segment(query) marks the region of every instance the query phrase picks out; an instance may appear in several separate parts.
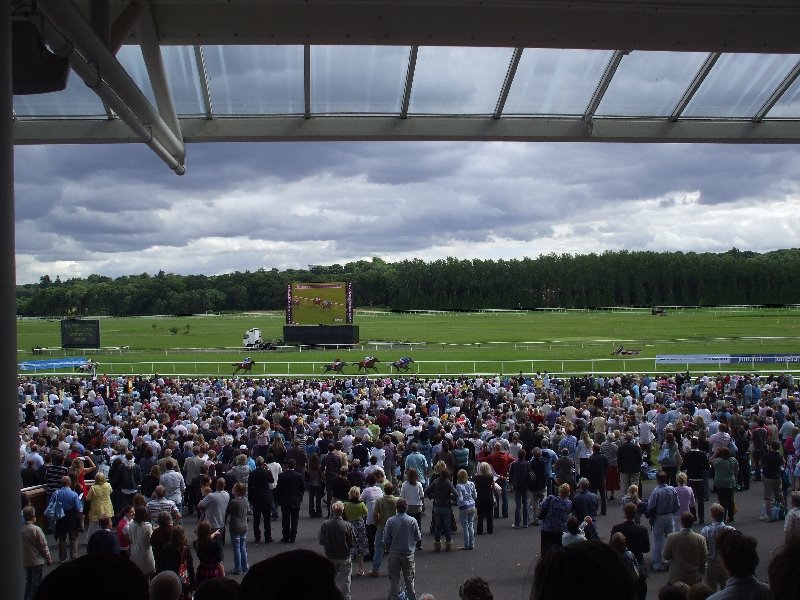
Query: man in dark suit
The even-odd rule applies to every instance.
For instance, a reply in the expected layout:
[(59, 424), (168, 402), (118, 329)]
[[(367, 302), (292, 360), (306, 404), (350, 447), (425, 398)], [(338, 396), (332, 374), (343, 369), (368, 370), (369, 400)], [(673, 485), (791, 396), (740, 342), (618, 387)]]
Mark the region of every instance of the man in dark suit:
[(627, 541), (627, 547), (634, 555), (640, 565), (644, 565), (644, 554), (650, 553), (650, 543), (649, 530), (644, 526), (637, 523), (636, 519), (638, 512), (638, 507), (632, 503), (628, 503), (623, 508), (625, 518), (625, 522), (614, 525), (611, 530), (611, 536), (618, 532), (623, 533)]
[(619, 447), (617, 459), (622, 485), (622, 492), (627, 493), (629, 485), (639, 485), (639, 479), (641, 470), (642, 456), (641, 448), (634, 441), (632, 432), (626, 432), (624, 438), (625, 440)]
[(593, 448), (593, 453), (588, 459), (586, 463), (586, 471), (585, 475), (589, 482), (589, 490), (599, 496), (600, 502), (600, 515), (606, 515), (607, 509), (606, 486), (606, 481), (609, 464), (608, 458), (603, 454), (599, 445), (594, 443)]
[(279, 476), (274, 492), (276, 500), (281, 507), (282, 519), (282, 542), (289, 543), (295, 543), (300, 508), (302, 504), (305, 488), (304, 477), (295, 470), (296, 464), (293, 459), (287, 459), (286, 468)]
[(273, 495), (270, 486), (274, 481), (272, 473), (267, 467), (263, 456), (258, 456), (256, 460), (256, 469), (249, 474), (248, 481), (248, 498), (252, 506), (253, 514), (254, 538), (257, 544), (261, 539), (261, 531), (260, 527), (262, 516), (264, 523), (264, 541), (268, 543), (272, 542), (271, 521), (271, 512), (273, 504)]
[(120, 555), (120, 547), (118, 537), (115, 532), (111, 532), (111, 518), (107, 516), (101, 516), (98, 522), (100, 529), (92, 534), (87, 543), (87, 554), (93, 556), (106, 556), (111, 554)]

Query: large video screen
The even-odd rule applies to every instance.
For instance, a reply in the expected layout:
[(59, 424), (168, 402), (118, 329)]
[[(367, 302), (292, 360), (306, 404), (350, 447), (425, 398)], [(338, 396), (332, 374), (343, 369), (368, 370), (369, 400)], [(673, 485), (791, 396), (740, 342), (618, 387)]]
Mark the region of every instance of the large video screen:
[(100, 333), (99, 320), (93, 319), (63, 319), (61, 322), (61, 339), (63, 348), (100, 348)]
[(287, 287), (286, 323), (290, 325), (343, 325), (352, 323), (352, 288), (350, 283), (338, 282), (328, 282), (324, 283), (291, 283)]

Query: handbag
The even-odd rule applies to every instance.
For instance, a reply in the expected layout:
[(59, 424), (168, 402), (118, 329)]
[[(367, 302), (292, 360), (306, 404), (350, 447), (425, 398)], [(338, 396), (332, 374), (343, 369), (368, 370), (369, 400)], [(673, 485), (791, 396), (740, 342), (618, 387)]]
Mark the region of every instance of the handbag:
[(540, 507), (538, 513), (538, 519), (543, 520), (546, 518), (549, 508), (551, 500), (551, 497), (548, 497), (543, 503)]
[(669, 448), (665, 447), (660, 452), (658, 456), (657, 460), (660, 464), (670, 459), (670, 453)]
[(188, 567), (187, 560), (187, 549), (188, 548), (184, 547), (181, 557), (181, 561), (178, 570), (178, 576), (185, 590), (190, 588), (191, 584)]
[(66, 515), (62, 504), (57, 493), (53, 493), (43, 514), (52, 522), (58, 521)]

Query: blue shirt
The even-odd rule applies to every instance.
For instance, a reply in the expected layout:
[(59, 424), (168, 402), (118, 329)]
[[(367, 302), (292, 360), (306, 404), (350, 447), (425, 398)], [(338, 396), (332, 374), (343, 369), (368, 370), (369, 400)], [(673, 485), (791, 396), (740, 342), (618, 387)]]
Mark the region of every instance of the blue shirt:
[(677, 493), (673, 487), (665, 484), (662, 484), (657, 486), (649, 496), (646, 514), (656, 516), (669, 514), (670, 515), (677, 513), (680, 509), (680, 505)]
[(387, 520), (384, 528), (383, 537), (384, 548), (390, 553), (408, 555), (413, 554), (416, 548), (416, 544), (421, 541), (421, 533), (416, 519), (405, 513), (399, 512)]
[(79, 512), (83, 510), (82, 504), (77, 493), (68, 487), (62, 487), (55, 492), (59, 502), (60, 502), (64, 511), (75, 510)]

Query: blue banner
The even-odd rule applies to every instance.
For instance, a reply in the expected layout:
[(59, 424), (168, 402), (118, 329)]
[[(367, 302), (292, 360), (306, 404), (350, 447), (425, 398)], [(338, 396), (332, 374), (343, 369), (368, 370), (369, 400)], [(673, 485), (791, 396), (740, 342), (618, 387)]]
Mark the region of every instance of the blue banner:
[(712, 355), (700, 354), (688, 354), (684, 355), (656, 355), (656, 362), (664, 364), (729, 364), (731, 356), (727, 354)]
[(86, 365), (88, 361), (88, 357), (74, 357), (70, 358), (31, 360), (19, 363), (19, 370), (24, 371), (44, 371), (65, 368), (71, 368)]
[(800, 355), (763, 355), (758, 354), (754, 355), (731, 355), (731, 364), (754, 363), (796, 363), (800, 362)]
[(741, 364), (764, 363), (800, 363), (800, 355), (778, 355), (768, 354), (736, 355), (720, 354), (716, 355), (700, 354), (688, 354), (684, 355), (656, 355), (656, 362), (663, 364)]

